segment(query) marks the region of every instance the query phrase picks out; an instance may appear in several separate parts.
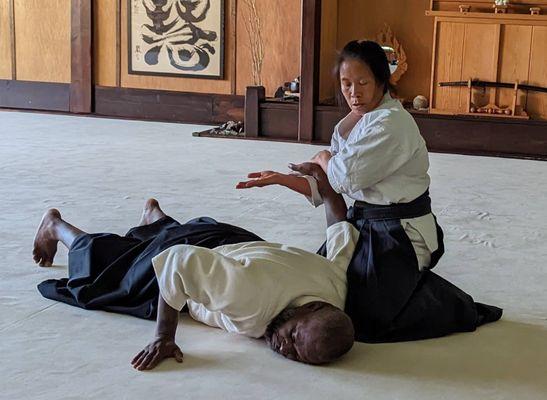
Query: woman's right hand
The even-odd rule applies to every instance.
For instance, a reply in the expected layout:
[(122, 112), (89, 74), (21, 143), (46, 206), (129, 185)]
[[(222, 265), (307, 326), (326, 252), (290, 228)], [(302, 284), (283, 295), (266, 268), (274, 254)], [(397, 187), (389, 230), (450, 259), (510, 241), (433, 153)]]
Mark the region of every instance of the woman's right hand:
[(278, 184), (281, 184), (283, 180), (284, 174), (273, 171), (261, 171), (259, 172), (255, 172), (248, 174), (247, 178), (252, 178), (249, 180), (240, 182), (236, 185), (236, 189), (245, 189), (255, 187), (261, 187)]
[(305, 162), (298, 164), (289, 163), (289, 168), (293, 171), (300, 174), (312, 176), (316, 179), (318, 186), (318, 190), (322, 197), (333, 194), (335, 193), (330, 184), (327, 176), (323, 169), (317, 164), (312, 162)]

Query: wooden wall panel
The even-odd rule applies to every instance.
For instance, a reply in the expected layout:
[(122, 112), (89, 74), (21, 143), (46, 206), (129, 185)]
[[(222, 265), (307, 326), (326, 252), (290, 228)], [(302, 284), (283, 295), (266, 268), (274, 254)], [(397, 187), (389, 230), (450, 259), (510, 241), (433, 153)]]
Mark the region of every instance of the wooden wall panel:
[[(300, 67), (301, 4), (300, 0), (255, 0), (258, 14), (261, 24), (261, 28), (265, 51), (262, 72), (262, 84), (266, 89), (266, 96), (273, 96), (275, 90), (285, 82), (293, 79), (299, 75)], [(247, 0), (238, 0), (237, 21), (237, 53), (236, 90), (237, 94), (244, 95), (246, 86), (253, 86), (252, 75), (251, 52), (249, 36), (245, 27), (245, 20), (249, 18), (248, 8), (245, 4)]]
[(432, 107), (440, 110), (453, 109), (459, 107), (459, 100), (460, 94), (463, 89), (456, 87), (444, 87), (440, 88), (437, 86), (439, 82), (448, 81), (459, 81), (461, 78), (463, 46), (465, 31), (465, 25), (460, 23), (446, 22), (440, 22), (437, 29), (437, 48), (439, 52), (438, 57), (437, 55), (433, 92), (437, 94), (433, 98), (433, 102)]
[(338, 0), (322, 0), (322, 7), (321, 36), (320, 63), (320, 73), (319, 96), (319, 101), (330, 99), (335, 96), (336, 84), (336, 80), (333, 76), (333, 71), (337, 53), (338, 17)]
[(127, 0), (123, 0), (121, 7), (121, 86), (128, 88), (154, 89), (187, 92), (206, 93), (231, 94), (231, 83), (229, 78), (236, 63), (233, 59), (231, 48), (234, 45), (232, 37), (228, 34), (232, 28), (234, 21), (229, 18), (231, 6), (233, 0), (226, 0), (225, 5), (225, 37), (224, 60), (225, 66), (224, 75), (227, 79), (222, 80), (168, 77), (163, 77), (139, 75), (132, 75), (128, 74), (127, 37)]
[(11, 41), (10, 18), (10, 0), (0, 0), (0, 79), (12, 79), (11, 48)]
[(117, 50), (117, 22), (118, 18), (117, 11), (117, 6), (118, 0), (96, 0), (93, 2), (94, 20), (94, 81), (96, 85), (105, 86), (117, 86), (117, 61), (118, 57)]
[[(501, 31), (500, 56), (498, 75), (498, 81), (514, 83), (517, 79), (524, 83), (529, 80), (529, 68), (530, 52), (532, 36), (532, 27), (519, 25), (503, 25)], [(513, 90), (509, 89), (497, 90), (497, 98), (496, 105), (504, 107), (508, 107), (512, 105), (513, 97)], [(522, 92), (522, 97), (521, 105), (525, 105), (526, 94)]]
[[(531, 53), (529, 76), (529, 84), (547, 87), (547, 26), (533, 26)], [(527, 100), (527, 111), (533, 117), (547, 119), (547, 93), (529, 92)]]
[(18, 80), (66, 83), (71, 83), (71, 0), (15, 0), (16, 60)]
[(338, 47), (342, 48), (349, 40), (365, 38), (375, 39), (385, 22), (389, 24), (404, 48), (407, 55), (408, 70), (402, 78), (398, 86), (399, 95), (410, 100), (419, 93), (428, 97), (430, 86), (431, 58), (433, 43), (433, 28), (434, 22), (433, 18), (425, 16), (425, 11), (429, 9), (430, 0), (414, 0), (410, 1), (394, 0), (371, 1), (355, 0), (339, 0), (338, 27)]

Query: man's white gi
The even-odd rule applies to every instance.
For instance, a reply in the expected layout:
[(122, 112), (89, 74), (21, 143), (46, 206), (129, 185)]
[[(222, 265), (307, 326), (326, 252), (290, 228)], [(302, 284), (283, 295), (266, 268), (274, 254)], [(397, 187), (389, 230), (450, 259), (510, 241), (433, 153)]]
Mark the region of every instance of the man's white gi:
[(269, 324), (286, 307), (296, 307), (314, 301), (327, 302), (343, 310), (347, 291), (346, 273), (359, 234), (352, 225), (344, 221), (334, 224), (327, 229), (327, 258), (296, 248), (280, 244), (265, 242), (250, 242), (221, 246), (211, 249), (187, 245), (176, 245), (154, 257), (153, 262), (162, 298), (172, 307), (180, 311), (187, 303), (191, 317), (208, 325), (256, 338), (261, 337)]

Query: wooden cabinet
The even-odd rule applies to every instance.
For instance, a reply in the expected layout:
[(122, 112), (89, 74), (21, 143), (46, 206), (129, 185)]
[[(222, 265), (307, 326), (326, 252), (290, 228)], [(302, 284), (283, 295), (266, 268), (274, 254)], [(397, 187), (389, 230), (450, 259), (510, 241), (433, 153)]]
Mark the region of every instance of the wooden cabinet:
[[(438, 82), (455, 81), (465, 81), (472, 78), (487, 81), (513, 83), (517, 80), (523, 84), (547, 87), (547, 15), (530, 15), (521, 13), (503, 14), (495, 14), (491, 12), (468, 12), (434, 10), (426, 12), (435, 18), (434, 41), (432, 62), (431, 105), (431, 113), (454, 114), (466, 113), (468, 105), (468, 89), (464, 87), (440, 87)], [(533, 119), (547, 119), (547, 93), (519, 91), (517, 104), (526, 110)], [(473, 102), (479, 104), (494, 103), (502, 107), (510, 106), (513, 99), (513, 90), (494, 88), (475, 88), (472, 95)]]

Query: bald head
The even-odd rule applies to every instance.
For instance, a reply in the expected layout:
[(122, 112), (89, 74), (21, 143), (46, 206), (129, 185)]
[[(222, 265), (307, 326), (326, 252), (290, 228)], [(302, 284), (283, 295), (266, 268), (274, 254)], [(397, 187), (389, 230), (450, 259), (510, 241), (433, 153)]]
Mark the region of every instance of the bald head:
[(327, 303), (316, 301), (296, 308), (286, 309), (275, 318), (268, 328), (265, 337), (271, 348), (275, 351), (290, 359), (311, 364), (322, 364), (334, 361), (349, 351), (354, 343), (354, 329), (350, 318), (341, 310)]

